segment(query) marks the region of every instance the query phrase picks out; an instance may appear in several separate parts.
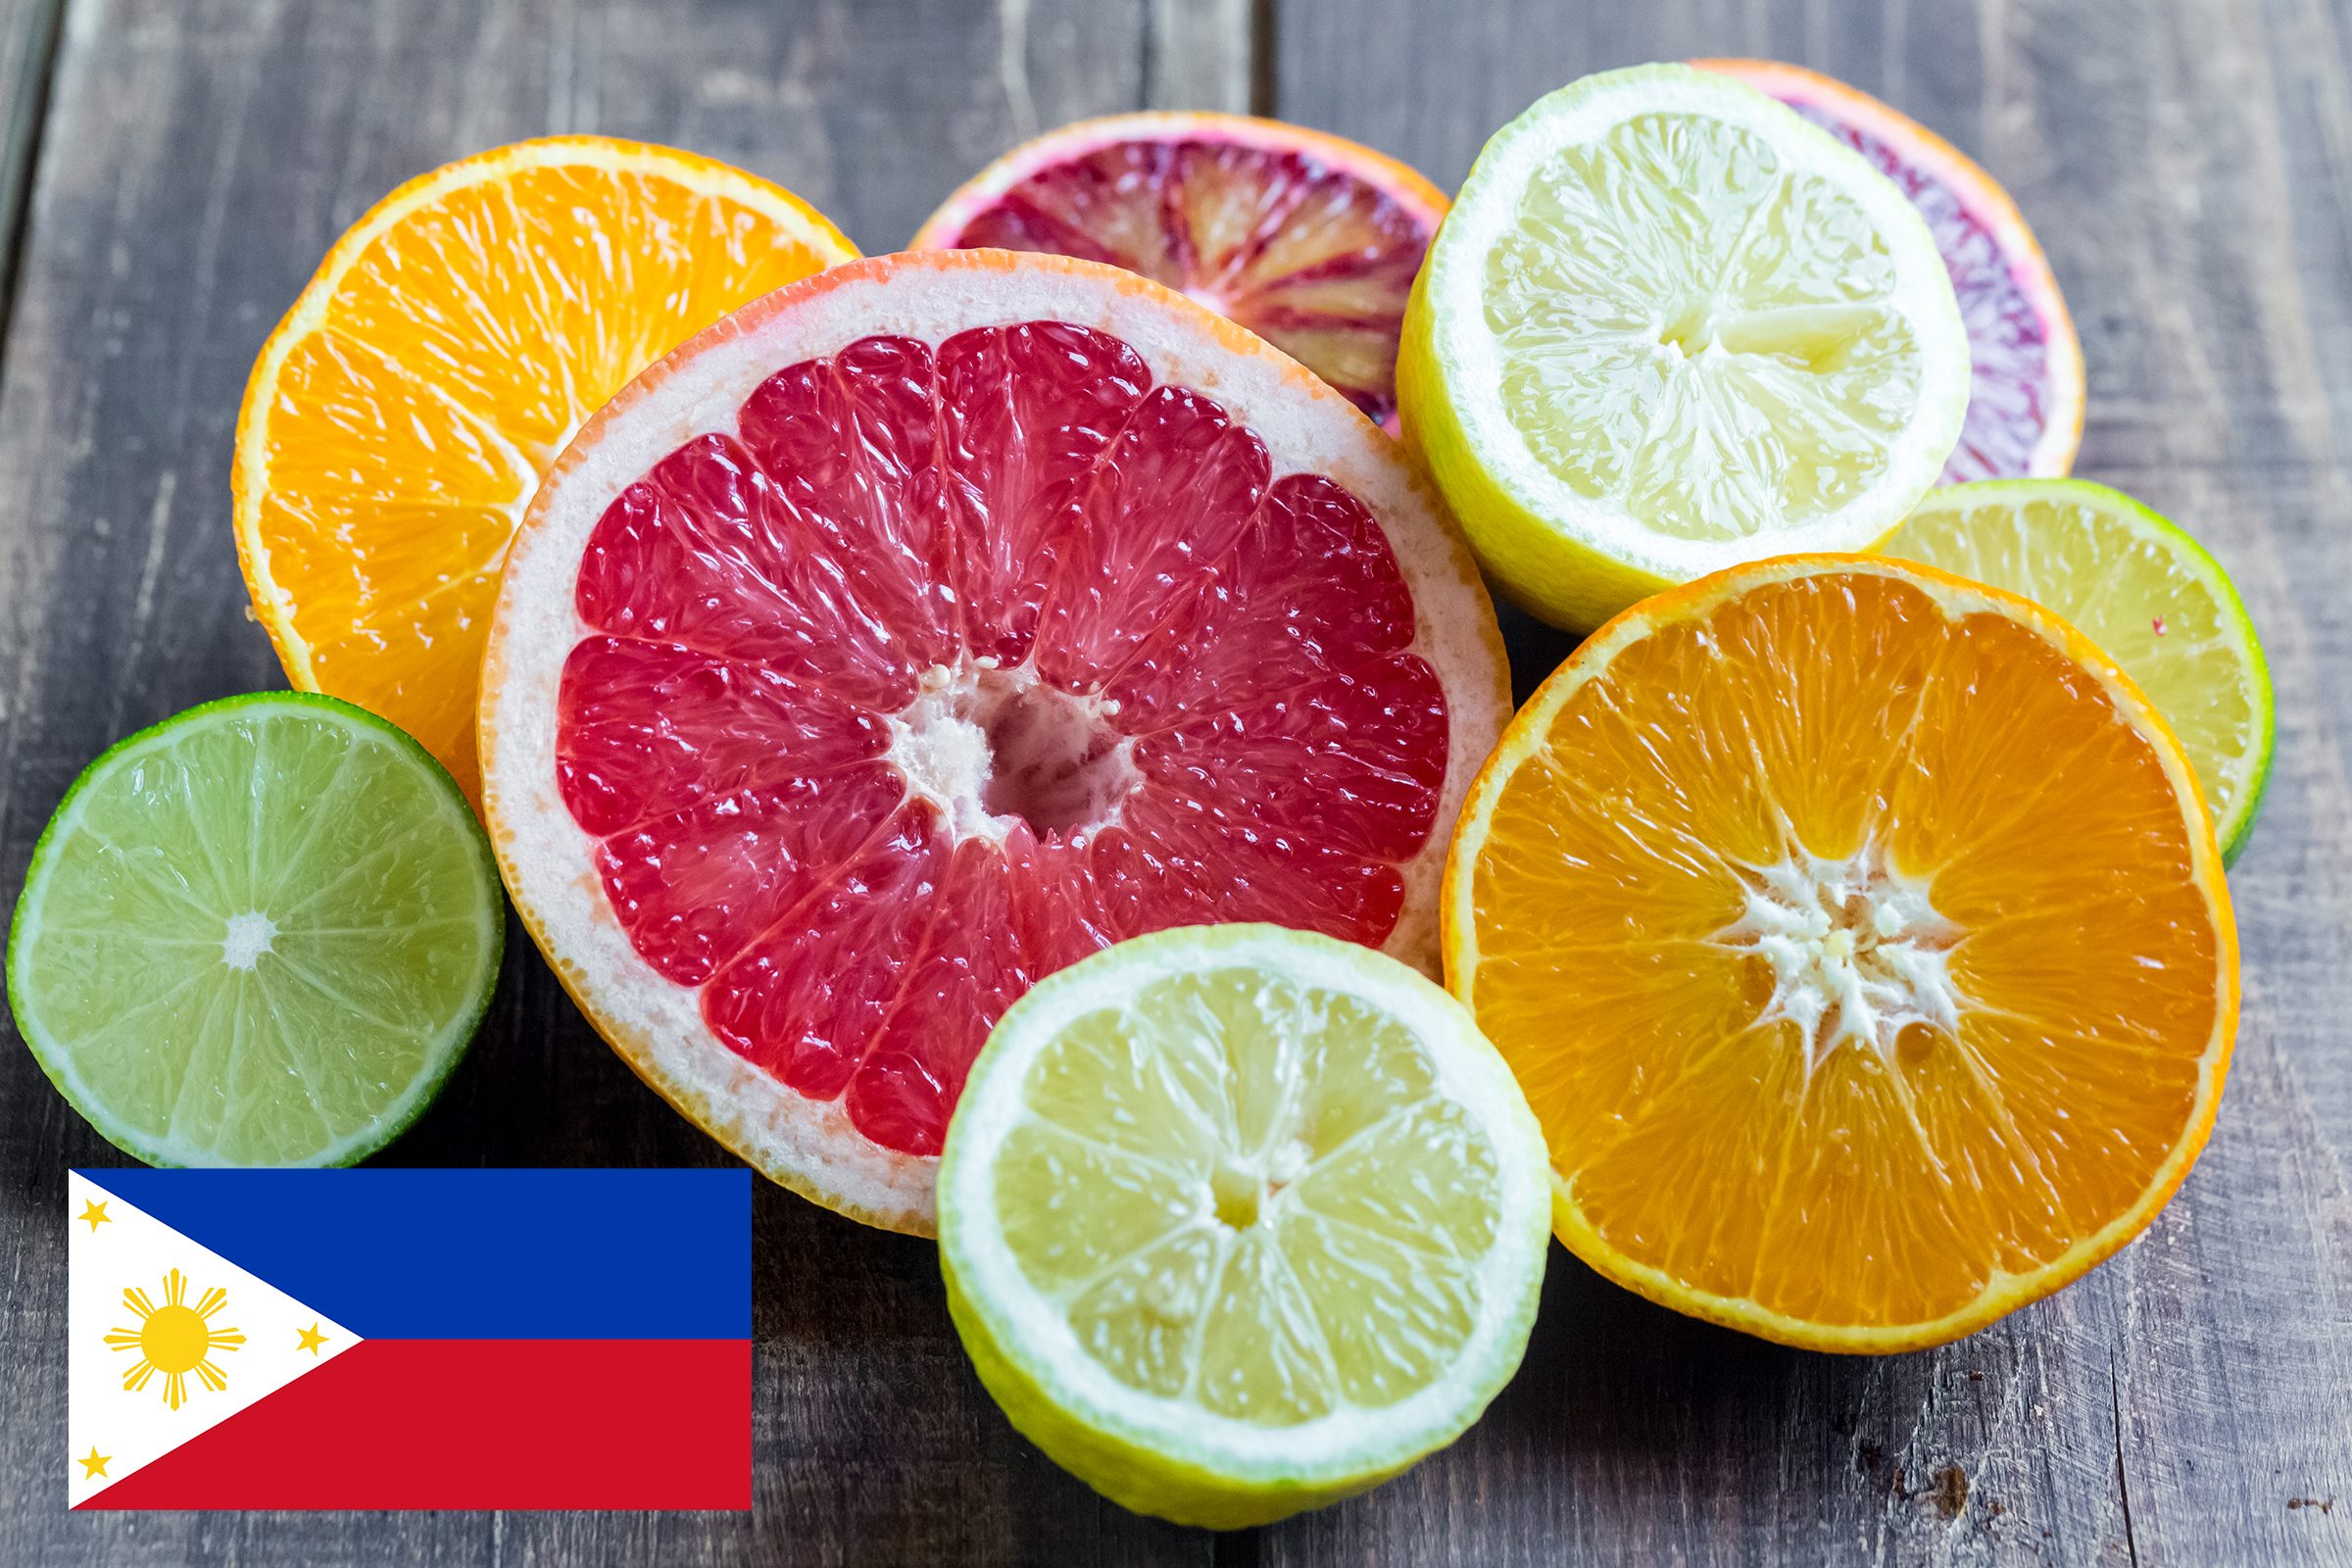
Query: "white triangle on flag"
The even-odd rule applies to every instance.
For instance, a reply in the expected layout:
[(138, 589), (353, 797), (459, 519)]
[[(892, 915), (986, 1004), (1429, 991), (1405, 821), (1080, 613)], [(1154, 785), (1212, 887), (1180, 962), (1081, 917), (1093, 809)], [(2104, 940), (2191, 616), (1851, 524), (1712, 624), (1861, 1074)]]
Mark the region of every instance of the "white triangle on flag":
[[(69, 1506), (79, 1506), (134, 1471), (362, 1342), (351, 1331), (75, 1172), (69, 1174), (68, 1446)], [(125, 1385), (143, 1367), (138, 1388)]]

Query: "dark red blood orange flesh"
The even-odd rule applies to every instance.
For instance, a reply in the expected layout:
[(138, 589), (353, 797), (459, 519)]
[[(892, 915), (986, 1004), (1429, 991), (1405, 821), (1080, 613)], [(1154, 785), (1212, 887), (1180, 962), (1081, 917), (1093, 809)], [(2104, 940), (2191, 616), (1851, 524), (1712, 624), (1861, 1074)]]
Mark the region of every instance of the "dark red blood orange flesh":
[[(1124, 342), (1085, 326), (1037, 321), (962, 331), (938, 345), (876, 335), (767, 376), (741, 406), (734, 433), (696, 436), (654, 465), (606, 508), (580, 560), (574, 605), (587, 629), (563, 665), (554, 745), (563, 805), (597, 844), (596, 872), (631, 947), (661, 976), (698, 991), (702, 1018), (728, 1049), (803, 1096), (839, 1102), (867, 1139), (908, 1154), (935, 1154), (967, 1065), (1003, 1009), (1037, 979), (1116, 939), (1181, 923), (1267, 919), (1379, 945), (1398, 920), (1405, 863), (1429, 843), (1446, 779), (1448, 711), (1439, 677), (1414, 652), (1415, 607), (1382, 528), (1353, 493), (1316, 473), (1274, 474), (1264, 444), (1202, 392), (1159, 384)], [(1355, 200), (1300, 174), (1279, 203)], [(1171, 154), (1158, 190), (1190, 190), (1202, 174)]]
[(1444, 205), (1411, 172), (1354, 150), (1414, 187), (1408, 195), (1318, 155), (1313, 133), (1270, 126), (1295, 144), (1258, 144), (1216, 136), (1142, 136), (1080, 147), (1019, 178), (945, 233), (927, 227), (917, 244), (1053, 253), (1114, 265), (1168, 285), (1273, 342), (1381, 421), (1395, 415), (1395, 352), (1409, 290)]

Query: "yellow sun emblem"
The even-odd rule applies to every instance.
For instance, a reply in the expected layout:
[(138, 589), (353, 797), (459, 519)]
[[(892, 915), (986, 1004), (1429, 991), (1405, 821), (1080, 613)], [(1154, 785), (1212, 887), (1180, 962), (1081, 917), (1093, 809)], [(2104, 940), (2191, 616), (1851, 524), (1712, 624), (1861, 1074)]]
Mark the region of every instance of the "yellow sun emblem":
[(244, 1344), (245, 1336), (234, 1328), (215, 1329), (209, 1319), (225, 1304), (225, 1292), (217, 1288), (207, 1291), (192, 1308), (184, 1303), (188, 1281), (176, 1267), (168, 1271), (163, 1282), (165, 1303), (159, 1307), (143, 1290), (131, 1288), (124, 1291), (124, 1305), (141, 1320), (139, 1328), (119, 1328), (105, 1334), (105, 1344), (118, 1350), (137, 1349), (141, 1357), (123, 1376), (125, 1391), (139, 1392), (159, 1370), (165, 1377), (163, 1396), (167, 1406), (175, 1411), (186, 1399), (186, 1375), (192, 1372), (208, 1387), (217, 1391), (225, 1389), (225, 1375), (210, 1358), (212, 1350), (232, 1350)]

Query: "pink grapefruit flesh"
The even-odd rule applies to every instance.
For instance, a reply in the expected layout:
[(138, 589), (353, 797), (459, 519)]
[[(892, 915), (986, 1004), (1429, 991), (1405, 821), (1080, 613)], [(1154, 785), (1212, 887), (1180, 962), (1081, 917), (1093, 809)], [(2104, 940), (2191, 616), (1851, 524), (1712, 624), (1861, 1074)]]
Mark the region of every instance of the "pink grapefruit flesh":
[(534, 501), (506, 575), (481, 691), (487, 813), (515, 903), (583, 1008), (639, 1070), (707, 1128), (776, 1178), (872, 1223), (928, 1230), (932, 1166), (966, 1068), (1000, 1013), (1035, 980), (1117, 939), (1178, 924), (1263, 919), (1346, 937), (1434, 967), (1434, 884), (1461, 793), (1508, 709), (1494, 613), (1451, 527), (1389, 442), (1349, 405), (1263, 343), (1158, 286), (1093, 263), (960, 250), (852, 263), (749, 307), (648, 370), (582, 431)]
[(1374, 417), (1395, 424), (1395, 350), (1412, 279), (1447, 204), (1441, 193), (1417, 172), (1359, 144), (1280, 122), (1209, 113), (1153, 113), (1083, 121), (1014, 149), (954, 194), (916, 234), (915, 249), (987, 247), (1060, 254), (1117, 266), (1159, 281), (1277, 344)]
[(1695, 65), (1739, 77), (1786, 104), (1860, 152), (1906, 192), (1929, 224), (1951, 276), (1969, 333), (1974, 368), (1972, 395), (1960, 439), (1940, 478), (1944, 484), (1998, 477), (2060, 476), (2069, 473), (2082, 436), (2085, 381), (2079, 339), (2048, 261), (2008, 193), (1984, 171), (1942, 139), (1890, 107), (1830, 76), (1777, 61), (1702, 60)]

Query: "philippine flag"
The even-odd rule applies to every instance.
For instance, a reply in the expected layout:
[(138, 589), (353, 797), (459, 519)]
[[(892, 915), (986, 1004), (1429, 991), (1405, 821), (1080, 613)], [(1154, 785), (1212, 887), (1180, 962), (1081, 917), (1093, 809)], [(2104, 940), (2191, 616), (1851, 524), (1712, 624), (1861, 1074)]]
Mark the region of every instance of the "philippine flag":
[(751, 1500), (750, 1172), (739, 1170), (99, 1170), (70, 1174), (68, 1501), (75, 1508), (749, 1508)]

